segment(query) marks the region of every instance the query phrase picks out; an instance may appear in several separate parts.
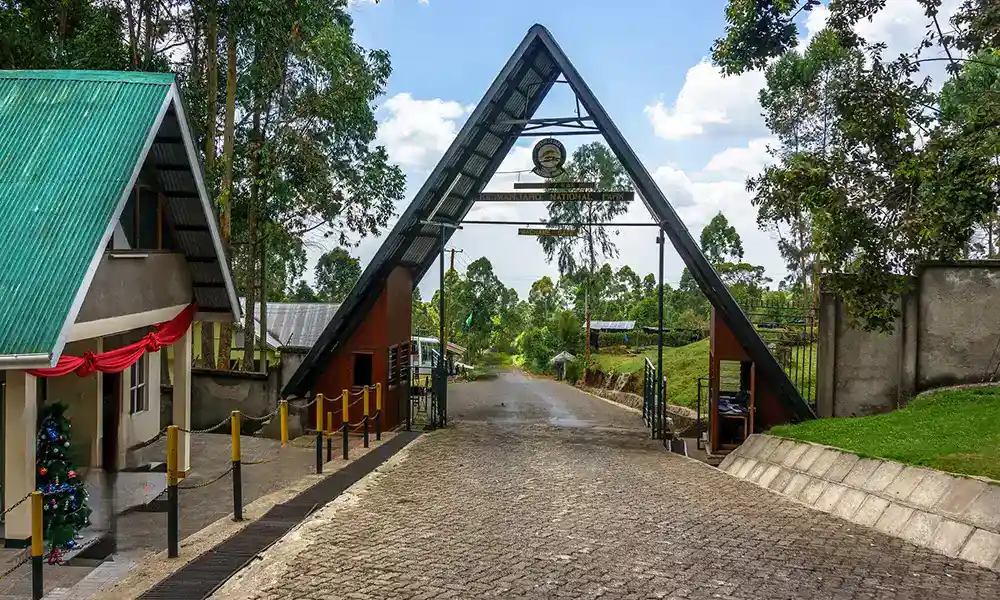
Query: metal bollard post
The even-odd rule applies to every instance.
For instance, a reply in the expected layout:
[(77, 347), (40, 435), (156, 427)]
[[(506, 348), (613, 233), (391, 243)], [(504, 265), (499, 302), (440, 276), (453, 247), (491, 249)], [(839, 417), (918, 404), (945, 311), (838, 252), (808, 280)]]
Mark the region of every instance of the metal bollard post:
[(168, 558), (177, 558), (179, 554), (179, 508), (178, 485), (178, 429), (177, 425), (170, 425), (167, 431), (167, 476), (168, 488), (167, 543)]
[(333, 412), (327, 412), (327, 417), (325, 430), (326, 432), (326, 451), (327, 453), (326, 458), (327, 462), (331, 461), (333, 456), (332, 443), (332, 437), (334, 432), (333, 417)]
[(322, 393), (317, 394), (316, 405), (317, 403), (316, 414), (316, 470), (317, 474), (322, 474), (323, 470), (323, 450), (322, 446), (323, 438), (323, 418), (324, 414), (323, 410), (324, 398)]
[(289, 441), (288, 420), (288, 401), (283, 399), (280, 402), (279, 412), (280, 418), (280, 431), (282, 448), (283, 447), (287, 446)]
[(376, 441), (381, 441), (381, 418), (382, 396), (382, 392), (381, 383), (376, 383), (376, 404), (375, 423)]
[(43, 551), (44, 547), (43, 532), (43, 492), (34, 490), (31, 494), (31, 576), (32, 600), (40, 600), (44, 597), (43, 576)]
[(363, 444), (364, 448), (369, 448), (369, 387), (365, 386), (363, 390)]
[(235, 409), (231, 414), (232, 457), (233, 509), (234, 521), (243, 521), (242, 496), (241, 459), (240, 433), (241, 427), (241, 412)]
[(344, 389), (343, 394), (342, 418), (343, 422), (342, 428), (343, 438), (343, 459), (348, 461), (349, 457), (348, 449), (349, 443), (348, 437), (349, 423), (349, 391)]

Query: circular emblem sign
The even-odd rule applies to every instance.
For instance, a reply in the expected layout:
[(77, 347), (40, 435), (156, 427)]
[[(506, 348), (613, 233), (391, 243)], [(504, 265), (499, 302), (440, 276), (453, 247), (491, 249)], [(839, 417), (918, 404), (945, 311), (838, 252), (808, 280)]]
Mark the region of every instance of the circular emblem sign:
[(541, 140), (534, 146), (532, 155), (534, 166), (533, 173), (544, 178), (554, 178), (564, 173), (563, 166), (566, 160), (566, 151), (564, 146), (559, 140), (552, 138), (546, 138)]

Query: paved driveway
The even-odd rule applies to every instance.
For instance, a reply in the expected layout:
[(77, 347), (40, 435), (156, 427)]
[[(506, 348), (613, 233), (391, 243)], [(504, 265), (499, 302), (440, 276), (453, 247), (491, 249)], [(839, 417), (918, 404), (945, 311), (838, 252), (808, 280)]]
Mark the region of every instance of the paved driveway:
[(791, 502), (702, 464), (668, 453), (644, 436), (639, 416), (560, 384), (509, 373), (495, 379), (450, 387), (451, 427), (424, 437), (353, 495), (327, 506), (218, 592), (214, 598), (638, 598), (994, 599), (1000, 597), (1000, 576), (961, 561), (950, 559)]

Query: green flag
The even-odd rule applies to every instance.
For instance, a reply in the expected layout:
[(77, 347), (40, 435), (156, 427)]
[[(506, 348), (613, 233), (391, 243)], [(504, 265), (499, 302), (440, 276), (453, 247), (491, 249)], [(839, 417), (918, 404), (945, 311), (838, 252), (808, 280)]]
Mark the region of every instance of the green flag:
[(471, 328), (472, 323), (473, 315), (471, 312), (464, 324), (466, 329)]

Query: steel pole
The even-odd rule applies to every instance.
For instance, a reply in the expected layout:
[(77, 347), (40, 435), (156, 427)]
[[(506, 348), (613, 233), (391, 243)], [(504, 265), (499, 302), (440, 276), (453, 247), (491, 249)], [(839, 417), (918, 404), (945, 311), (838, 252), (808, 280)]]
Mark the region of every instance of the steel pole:
[[(440, 286), (439, 301), (439, 340), (440, 352), (438, 364), (438, 391), (434, 408), (438, 411), (444, 410), (442, 404), (446, 386), (445, 371), (446, 353), (445, 324), (445, 243), (445, 229), (442, 225), (439, 229), (441, 251), (439, 263)], [(442, 426), (444, 418), (436, 418), (435, 421), (439, 421)], [(436, 417), (441, 417), (440, 413)]]
[(658, 301), (658, 353), (655, 408), (654, 413), (655, 422), (654, 431), (657, 438), (662, 434), (662, 418), (664, 409), (663, 378), (663, 360), (664, 294), (664, 252), (665, 240), (662, 228), (657, 239), (659, 247), (659, 269), (658, 274), (659, 278)]

